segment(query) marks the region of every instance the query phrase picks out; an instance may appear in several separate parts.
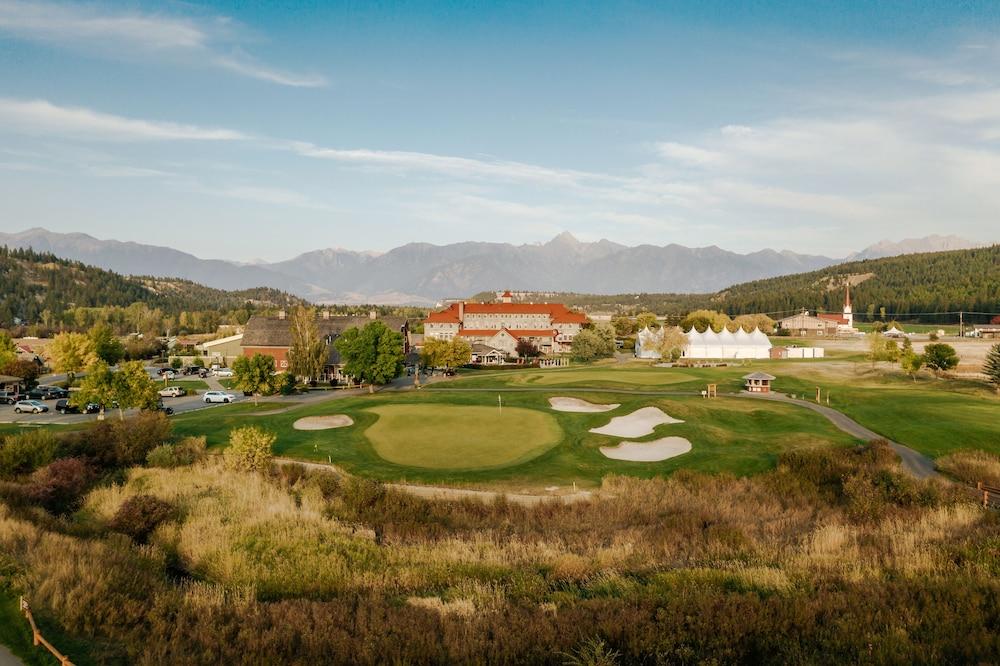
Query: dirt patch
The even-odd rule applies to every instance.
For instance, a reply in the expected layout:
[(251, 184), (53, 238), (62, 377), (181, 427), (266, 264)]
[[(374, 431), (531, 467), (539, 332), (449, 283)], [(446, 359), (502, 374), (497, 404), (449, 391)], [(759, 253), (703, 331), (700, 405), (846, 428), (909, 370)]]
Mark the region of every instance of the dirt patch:
[(621, 437), (632, 438), (645, 436), (653, 433), (655, 427), (660, 425), (682, 423), (683, 421), (671, 417), (656, 407), (645, 407), (627, 415), (612, 418), (608, 424), (599, 428), (594, 428), (589, 431), (593, 433)]
[(596, 404), (580, 399), (568, 397), (551, 397), (548, 401), (553, 410), (564, 412), (593, 413), (610, 411), (620, 407), (620, 403), (606, 404)]
[(299, 419), (293, 424), (293, 428), (299, 430), (321, 430), (345, 427), (353, 425), (353, 419), (347, 415), (341, 414), (336, 415), (304, 417)]
[(611, 459), (638, 462), (655, 462), (665, 460), (688, 452), (692, 449), (692, 445), (687, 439), (679, 437), (667, 437), (648, 442), (622, 442), (614, 447), (601, 447), (600, 450), (603, 455)]

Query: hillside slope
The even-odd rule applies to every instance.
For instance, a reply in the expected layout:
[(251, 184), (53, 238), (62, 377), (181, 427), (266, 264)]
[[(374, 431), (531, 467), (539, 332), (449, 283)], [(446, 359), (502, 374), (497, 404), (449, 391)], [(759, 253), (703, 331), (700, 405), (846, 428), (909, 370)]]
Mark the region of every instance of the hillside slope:
[(182, 279), (123, 276), (113, 272), (31, 250), (9, 249), (0, 245), (0, 327), (11, 326), (16, 318), (29, 323), (44, 321), (51, 323), (61, 322), (66, 312), (78, 307), (127, 307), (137, 302), (158, 309), (166, 315), (203, 311), (223, 312), (248, 307), (283, 307), (303, 302), (298, 298), (272, 288), (263, 287), (236, 291), (223, 291)]

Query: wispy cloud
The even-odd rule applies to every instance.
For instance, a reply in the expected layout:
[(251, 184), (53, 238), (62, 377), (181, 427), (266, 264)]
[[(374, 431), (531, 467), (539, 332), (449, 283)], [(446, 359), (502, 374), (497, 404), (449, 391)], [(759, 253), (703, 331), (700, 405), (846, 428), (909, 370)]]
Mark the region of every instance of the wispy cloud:
[(605, 181), (611, 179), (608, 175), (569, 169), (558, 169), (521, 162), (491, 159), (479, 159), (421, 152), (365, 149), (347, 149), (323, 147), (309, 143), (295, 141), (287, 144), (294, 152), (306, 157), (331, 160), (363, 167), (378, 167), (390, 169), (422, 171), (462, 178), (498, 178), (508, 181), (529, 181), (534, 183), (573, 186), (590, 181)]
[(0, 98), (0, 123), (5, 129), (30, 134), (57, 135), (75, 138), (94, 138), (108, 140), (176, 140), (227, 141), (246, 140), (248, 136), (235, 130), (198, 127), (194, 125), (135, 119), (95, 111), (86, 108), (58, 106), (45, 100), (21, 100)]
[(211, 66), (244, 76), (281, 85), (297, 87), (321, 87), (328, 83), (321, 75), (289, 73), (260, 63), (241, 49), (233, 22), (225, 17), (190, 18), (101, 8), (91, 5), (13, 0), (0, 0), (0, 31), (20, 38), (120, 57), (126, 56), (168, 60), (194, 66)]

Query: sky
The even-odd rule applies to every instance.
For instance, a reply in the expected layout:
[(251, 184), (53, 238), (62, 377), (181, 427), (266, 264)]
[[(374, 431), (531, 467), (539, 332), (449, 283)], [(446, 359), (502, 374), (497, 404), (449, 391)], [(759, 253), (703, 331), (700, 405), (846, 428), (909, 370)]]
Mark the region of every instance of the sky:
[(904, 1), (494, 2), (263, 2), (67, 2), (0, 0), (0, 232), (35, 227), (174, 247), (203, 257), (272, 262), (325, 247), (383, 251), (410, 242), (543, 242), (566, 230), (582, 240), (720, 247), (745, 253), (766, 247), (839, 257), (881, 240), (953, 233), (980, 243), (1000, 240), (1000, 2)]

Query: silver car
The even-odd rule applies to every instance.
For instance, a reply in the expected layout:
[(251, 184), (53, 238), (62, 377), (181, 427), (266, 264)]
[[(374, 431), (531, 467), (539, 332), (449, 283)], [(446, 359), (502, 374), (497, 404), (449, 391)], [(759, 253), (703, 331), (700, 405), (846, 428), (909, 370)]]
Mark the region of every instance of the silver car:
[(49, 412), (49, 407), (39, 400), (22, 400), (15, 403), (14, 409), (15, 413), (21, 413), (25, 412), (37, 414), (38, 413)]

